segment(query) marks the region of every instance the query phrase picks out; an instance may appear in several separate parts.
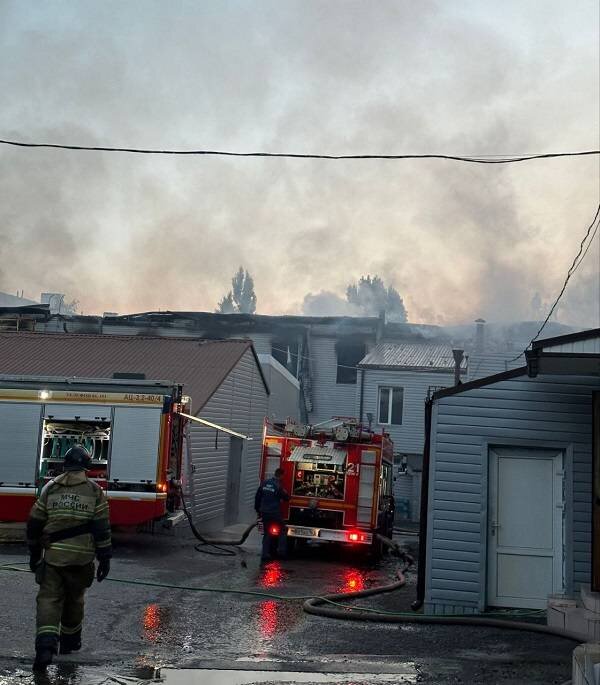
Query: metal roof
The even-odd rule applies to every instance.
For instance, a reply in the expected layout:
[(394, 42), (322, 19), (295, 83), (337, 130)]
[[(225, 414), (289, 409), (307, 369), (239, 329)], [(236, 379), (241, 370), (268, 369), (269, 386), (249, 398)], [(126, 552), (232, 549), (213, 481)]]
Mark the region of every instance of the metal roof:
[(184, 385), (184, 393), (192, 397), (192, 409), (194, 413), (201, 409), (220, 386), (247, 350), (251, 349), (267, 392), (268, 388), (251, 341), (245, 340), (210, 341), (193, 338), (48, 333), (14, 332), (0, 332), (0, 374), (106, 378), (112, 378), (114, 373), (143, 373), (148, 378), (168, 379)]
[[(388, 368), (453, 372), (455, 365), (451, 346), (444, 345), (410, 344), (392, 343), (381, 343), (368, 353), (359, 364), (360, 367)], [(463, 358), (461, 365), (461, 370), (467, 370), (467, 359)]]

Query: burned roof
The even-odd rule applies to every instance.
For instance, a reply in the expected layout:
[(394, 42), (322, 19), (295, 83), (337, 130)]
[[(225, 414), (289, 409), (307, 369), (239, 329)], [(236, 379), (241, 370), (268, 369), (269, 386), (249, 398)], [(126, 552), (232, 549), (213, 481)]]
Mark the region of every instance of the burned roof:
[(201, 409), (220, 386), (247, 350), (251, 350), (267, 392), (268, 388), (251, 340), (208, 341), (196, 338), (48, 333), (0, 332), (0, 374), (106, 378), (111, 378), (116, 374), (144, 374), (146, 378), (161, 378), (184, 384), (184, 393), (191, 396), (193, 413)]
[[(388, 343), (379, 344), (365, 356), (359, 364), (360, 368), (404, 369), (453, 373), (455, 365), (452, 349), (449, 345), (440, 345), (405, 343)], [(467, 359), (463, 358), (461, 365), (461, 370), (467, 370)]]
[(210, 337), (221, 334), (226, 335), (236, 331), (245, 333), (256, 332), (271, 332), (279, 328), (288, 330), (292, 329), (303, 330), (309, 326), (316, 326), (335, 329), (341, 332), (354, 332), (359, 329), (365, 332), (375, 332), (380, 322), (379, 317), (323, 316), (325, 317), (283, 315), (279, 316), (250, 314), (224, 314), (209, 312), (175, 311), (146, 312), (104, 317), (104, 324), (108, 327), (112, 325), (140, 327), (185, 328), (198, 331)]

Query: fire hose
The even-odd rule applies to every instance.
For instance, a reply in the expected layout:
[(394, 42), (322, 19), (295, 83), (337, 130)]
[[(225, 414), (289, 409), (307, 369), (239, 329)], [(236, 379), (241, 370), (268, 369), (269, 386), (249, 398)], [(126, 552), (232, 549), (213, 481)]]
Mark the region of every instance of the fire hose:
[[(205, 537), (200, 533), (195, 525), (190, 511), (188, 510), (185, 498), (180, 488), (180, 495), (184, 513), (188, 521), (191, 530), (193, 534), (199, 542), (194, 548), (196, 551), (213, 556), (236, 556), (236, 551), (232, 549), (228, 549), (225, 547), (233, 547), (243, 545), (253, 529), (258, 525), (256, 521), (251, 524), (244, 530), (240, 539), (210, 539)], [(205, 547), (213, 549), (204, 549)]]
[[(398, 580), (386, 585), (359, 591), (346, 593), (335, 593), (319, 596), (295, 597), (278, 596), (266, 593), (270, 598), (283, 600), (300, 599), (304, 600), (303, 609), (308, 614), (341, 620), (363, 621), (393, 623), (410, 623), (456, 625), (474, 625), (550, 634), (579, 642), (586, 641), (586, 636), (568, 630), (546, 625), (486, 616), (462, 615), (437, 615), (402, 612), (389, 612), (379, 609), (351, 606), (341, 603), (340, 599), (358, 599), (392, 592), (406, 585), (406, 574), (415, 561), (396, 542), (380, 534), (376, 534), (376, 538), (394, 554), (405, 561), (404, 569), (398, 570)], [(239, 540), (216, 540), (204, 538), (196, 528), (182, 493), (183, 508), (193, 533), (200, 542), (195, 549), (204, 553), (221, 556), (235, 556), (235, 550), (222, 549), (221, 545), (240, 546), (245, 542), (253, 528), (257, 526), (257, 521), (246, 528)], [(219, 551), (212, 552), (201, 548), (205, 546), (213, 547)], [(503, 611), (502, 616), (508, 615)]]
[[(522, 621), (509, 620), (511, 616), (527, 617), (533, 614), (515, 611), (484, 616), (462, 615), (431, 615), (402, 612), (389, 612), (379, 609), (346, 605), (343, 600), (353, 600), (392, 592), (406, 585), (407, 564), (403, 569), (398, 571), (398, 579), (392, 583), (359, 591), (316, 595), (284, 595), (256, 590), (244, 590), (191, 586), (124, 578), (106, 577), (107, 582), (156, 588), (196, 592), (226, 594), (281, 601), (303, 601), (303, 609), (306, 613), (322, 617), (346, 620), (393, 623), (409, 623), (482, 626), (540, 633), (553, 635), (580, 643), (588, 641), (586, 636), (570, 631), (550, 626)], [(9, 571), (30, 573), (29, 568), (18, 568), (27, 565), (19, 562), (0, 565), (0, 571)], [(493, 618), (494, 615), (508, 618)]]
[[(315, 595), (290, 596), (254, 590), (240, 590), (189, 586), (121, 578), (107, 577), (107, 581), (138, 586), (257, 597), (281, 601), (303, 601), (303, 610), (309, 614), (322, 617), (344, 620), (392, 623), (409, 623), (455, 625), (472, 625), (549, 634), (579, 642), (587, 642), (587, 636), (560, 628), (523, 621), (507, 620), (507, 618), (495, 618), (492, 616), (525, 616), (540, 615), (515, 611), (475, 616), (470, 614), (444, 615), (421, 614), (405, 612), (393, 612), (367, 607), (358, 607), (344, 603), (344, 600), (352, 600), (389, 593), (399, 589), (406, 585), (406, 573), (415, 562), (395, 541), (377, 533), (378, 540), (404, 561), (404, 568), (397, 570), (398, 580), (388, 584), (358, 591)], [(220, 556), (231, 556), (236, 554), (235, 550), (225, 549), (221, 546), (240, 546), (245, 542), (257, 522), (253, 523), (246, 528), (239, 540), (208, 539), (203, 536), (197, 529), (182, 497), (184, 510), (193, 534), (201, 542), (194, 548), (205, 553)], [(17, 568), (18, 564), (1, 564), (0, 571), (30, 572), (27, 569)], [(216, 551), (203, 550), (204, 546), (213, 547)]]

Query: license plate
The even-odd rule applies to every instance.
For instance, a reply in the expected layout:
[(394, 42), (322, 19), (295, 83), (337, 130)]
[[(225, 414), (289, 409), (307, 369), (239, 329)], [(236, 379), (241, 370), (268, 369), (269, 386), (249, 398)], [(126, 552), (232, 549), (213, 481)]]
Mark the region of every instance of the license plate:
[(315, 533), (314, 529), (310, 528), (298, 527), (292, 527), (291, 532), (297, 536), (314, 537)]

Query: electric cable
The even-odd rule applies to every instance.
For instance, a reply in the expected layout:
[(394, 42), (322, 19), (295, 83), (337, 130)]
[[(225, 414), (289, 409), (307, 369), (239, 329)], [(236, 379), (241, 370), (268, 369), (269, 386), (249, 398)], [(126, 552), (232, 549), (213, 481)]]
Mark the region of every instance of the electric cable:
[(0, 144), (26, 148), (46, 148), (76, 151), (118, 152), (140, 154), (164, 155), (211, 156), (312, 159), (337, 160), (403, 160), (434, 159), (483, 164), (506, 164), (541, 159), (545, 159), (599, 155), (600, 150), (590, 150), (522, 155), (475, 156), (438, 154), (401, 154), (395, 155), (373, 154), (356, 154), (340, 155), (278, 152), (243, 152), (216, 150), (192, 149), (156, 149), (125, 147), (76, 145), (71, 144), (31, 143), (20, 141), (0, 139)]
[[(552, 305), (546, 318), (535, 335), (528, 344), (523, 352), (506, 362), (507, 364), (515, 361), (525, 354), (527, 350), (537, 339), (544, 329), (563, 295), (572, 276), (581, 264), (591, 245), (597, 232), (599, 223), (597, 223), (600, 213), (600, 204), (599, 204), (593, 220), (588, 227), (580, 245), (578, 252), (573, 261), (568, 271), (560, 292)], [(584, 252), (584, 247), (593, 228), (594, 230), (592, 236)]]

